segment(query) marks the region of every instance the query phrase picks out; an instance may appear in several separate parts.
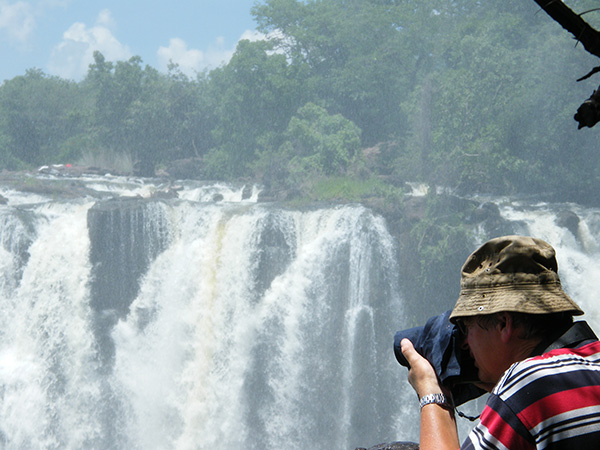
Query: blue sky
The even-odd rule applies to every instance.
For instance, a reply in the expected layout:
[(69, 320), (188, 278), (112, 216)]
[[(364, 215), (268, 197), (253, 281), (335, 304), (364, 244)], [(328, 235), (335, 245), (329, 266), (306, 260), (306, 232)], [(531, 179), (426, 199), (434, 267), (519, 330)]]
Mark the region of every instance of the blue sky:
[(183, 72), (192, 75), (197, 71), (216, 67), (229, 59), (240, 39), (244, 38), (255, 39), (259, 38), (250, 10), (258, 0), (38, 0), (0, 0), (0, 82), (24, 74), (27, 69), (38, 68), (49, 74), (79, 81), (85, 75), (95, 50), (100, 50), (109, 61), (125, 60), (135, 55), (141, 56), (143, 63), (165, 72), (169, 60), (178, 63)]

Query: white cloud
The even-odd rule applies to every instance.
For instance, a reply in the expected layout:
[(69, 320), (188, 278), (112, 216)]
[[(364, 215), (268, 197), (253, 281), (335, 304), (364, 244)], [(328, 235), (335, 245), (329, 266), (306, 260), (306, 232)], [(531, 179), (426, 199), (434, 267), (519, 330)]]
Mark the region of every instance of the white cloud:
[(0, 33), (7, 35), (10, 40), (21, 45), (25, 44), (33, 32), (35, 25), (34, 11), (30, 4), (22, 1), (18, 1), (14, 3), (10, 3), (6, 1), (0, 0)]
[(166, 71), (169, 63), (177, 64), (182, 72), (189, 76), (193, 75), (205, 68), (207, 64), (205, 54), (200, 50), (192, 49), (188, 49), (187, 44), (181, 38), (170, 38), (168, 47), (160, 46), (157, 52), (159, 70)]
[(267, 36), (255, 30), (246, 30), (242, 35), (239, 40), (239, 41), (244, 40), (248, 40), (253, 42), (255, 41), (264, 40)]
[[(179, 38), (170, 38), (168, 47), (160, 46), (157, 52), (159, 70), (166, 72), (170, 62), (178, 65), (181, 72), (189, 76), (193, 76), (197, 73), (207, 70), (213, 69), (227, 63), (231, 58), (235, 50), (236, 45), (232, 48), (225, 48), (224, 37), (218, 37), (205, 51), (196, 49), (188, 48), (187, 43)], [(264, 39), (264, 35), (256, 31), (247, 30), (242, 35), (239, 40), (249, 40), (254, 41)]]
[(93, 61), (93, 52), (97, 50), (101, 52), (108, 61), (125, 60), (132, 56), (130, 49), (125, 45), (120, 43), (113, 34), (114, 21), (109, 10), (102, 10), (99, 15), (94, 26), (88, 28), (84, 23), (76, 22), (63, 34), (63, 40), (52, 51), (47, 71), (51, 74), (70, 79), (79, 79), (87, 73), (88, 67)]
[(111, 13), (108, 9), (105, 9), (100, 12), (96, 21), (96, 25), (98, 26), (102, 26), (110, 29), (114, 29), (116, 25)]

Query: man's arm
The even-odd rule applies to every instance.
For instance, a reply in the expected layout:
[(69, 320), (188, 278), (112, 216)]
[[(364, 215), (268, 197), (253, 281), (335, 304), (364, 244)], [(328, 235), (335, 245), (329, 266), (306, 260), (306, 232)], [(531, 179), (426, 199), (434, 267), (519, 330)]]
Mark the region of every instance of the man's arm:
[[(431, 403), (424, 406), (421, 411), (420, 432), (420, 450), (455, 450), (460, 447), (454, 414), (454, 410), (435, 403)], [(436, 374), (431, 364), (416, 351), (412, 343), (407, 339), (403, 339), (401, 343), (402, 353), (410, 364), (409, 377), (409, 382), (420, 398), (429, 394), (436, 394), (444, 392), (439, 382)]]

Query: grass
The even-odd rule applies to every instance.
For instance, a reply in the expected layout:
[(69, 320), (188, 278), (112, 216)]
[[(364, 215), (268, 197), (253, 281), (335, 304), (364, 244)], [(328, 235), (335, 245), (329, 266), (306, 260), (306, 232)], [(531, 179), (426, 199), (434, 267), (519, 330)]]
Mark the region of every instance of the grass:
[(335, 201), (358, 202), (366, 198), (377, 197), (383, 197), (395, 194), (398, 189), (385, 183), (376, 177), (372, 177), (365, 179), (358, 179), (346, 176), (331, 177), (323, 178), (315, 182), (308, 190), (308, 195), (312, 200), (321, 201)]

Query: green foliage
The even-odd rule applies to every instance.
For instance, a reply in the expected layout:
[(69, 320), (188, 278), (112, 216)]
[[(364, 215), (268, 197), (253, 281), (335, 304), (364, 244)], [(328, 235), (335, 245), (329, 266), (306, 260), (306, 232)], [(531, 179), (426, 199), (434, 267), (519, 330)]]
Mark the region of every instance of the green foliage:
[[(459, 269), (472, 250), (471, 238), (473, 231), (469, 226), (466, 218), (473, 210), (474, 206), (469, 202), (460, 200), (454, 197), (429, 193), (425, 199), (425, 214), (417, 221), (409, 225), (407, 234), (400, 244), (405, 247), (402, 254), (411, 256), (409, 261), (401, 262), (406, 284), (412, 286), (412, 290), (407, 293), (409, 303), (426, 307), (428, 311), (449, 309), (453, 306), (458, 294)], [(457, 268), (449, 271), (448, 268)]]
[(398, 190), (374, 177), (362, 180), (349, 176), (333, 176), (318, 179), (312, 187), (311, 191), (305, 194), (314, 201), (338, 201), (359, 202), (367, 200), (374, 197), (380, 198), (381, 197), (385, 198), (392, 197), (397, 194)]
[(408, 92), (410, 61), (411, 56), (404, 53), (406, 49), (402, 42), (400, 30), (403, 22), (402, 15), (411, 10), (411, 5), (404, 7), (392, 5), (387, 2), (333, 0), (325, 2), (319, 1), (270, 0), (261, 5), (256, 5), (253, 11), (262, 32), (275, 32), (271, 40), (284, 53), (294, 66), (303, 68), (307, 77), (308, 100), (325, 105), (330, 112), (342, 114), (362, 129), (364, 142), (370, 144), (386, 138), (404, 122), (398, 105)]
[(305, 173), (309, 175), (327, 175), (344, 174), (360, 147), (360, 129), (353, 123), (339, 114), (329, 115), (325, 109), (312, 103), (306, 103), (290, 121), (285, 134), (287, 139), (283, 145), (283, 153), (290, 154), (291, 158), (289, 168), (292, 175), (300, 175)]
[[(263, 0), (252, 9), (260, 30), (268, 34), (266, 41), (240, 41), (229, 63), (192, 79), (182, 74), (174, 64), (166, 75), (144, 65), (139, 57), (112, 63), (97, 51), (85, 79), (78, 83), (48, 76), (35, 68), (0, 85), (0, 166), (8, 168), (25, 167), (121, 154), (135, 166), (138, 175), (153, 175), (157, 165), (167, 168), (171, 161), (194, 159), (198, 177), (222, 179), (254, 177), (269, 186), (308, 192), (319, 182), (352, 175), (363, 181), (381, 176), (399, 186), (405, 181), (419, 181), (463, 193), (548, 193), (564, 199), (599, 203), (594, 194), (600, 186), (600, 160), (597, 156), (596, 129), (578, 131), (572, 117), (579, 104), (597, 87), (597, 81), (574, 82), (597, 64), (559, 25), (541, 12), (534, 1), (448, 0)], [(579, 0), (570, 5), (578, 12), (594, 9), (594, 0)], [(592, 23), (598, 13), (592, 11), (584, 17)]]
[(284, 55), (272, 53), (273, 45), (265, 41), (252, 42), (241, 41), (228, 65), (210, 72), (210, 93), (215, 110), (217, 119), (212, 134), (216, 146), (223, 157), (217, 158), (224, 164), (221, 176), (241, 176), (248, 172), (250, 166), (255, 160), (262, 136), (269, 133), (282, 133), (287, 125), (289, 119), (301, 103), (303, 96), (300, 86), (302, 82), (296, 70), (289, 65)]
[(233, 158), (233, 152), (228, 152), (222, 148), (217, 148), (210, 151), (204, 159), (205, 166), (204, 173), (205, 178), (213, 180), (223, 180), (235, 178), (234, 172), (237, 165), (236, 161)]
[(21, 161), (25, 165), (37, 165), (64, 162), (63, 158), (71, 155), (64, 153), (62, 147), (64, 141), (80, 135), (84, 132), (87, 122), (85, 110), (86, 103), (77, 84), (54, 77), (48, 77), (38, 69), (28, 70), (24, 76), (15, 77), (2, 85), (0, 91), (0, 132), (4, 137), (0, 143), (3, 152), (6, 156), (4, 160), (7, 165), (14, 167), (16, 161)]
[(10, 145), (10, 139), (7, 135), (0, 134), (0, 168), (8, 170), (21, 170), (27, 168), (26, 164), (20, 159), (16, 157), (9, 151)]

